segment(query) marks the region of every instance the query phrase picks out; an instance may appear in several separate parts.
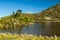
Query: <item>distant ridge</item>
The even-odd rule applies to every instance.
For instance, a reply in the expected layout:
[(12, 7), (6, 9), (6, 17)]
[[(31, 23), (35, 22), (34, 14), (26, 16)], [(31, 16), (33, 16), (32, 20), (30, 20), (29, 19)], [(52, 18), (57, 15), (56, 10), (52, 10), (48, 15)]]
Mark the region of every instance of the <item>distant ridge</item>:
[(48, 8), (48, 9), (45, 10), (39, 13), (38, 12), (39, 17), (44, 19), (44, 17), (49, 17), (53, 19), (60, 19), (60, 4), (57, 4), (53, 6)]

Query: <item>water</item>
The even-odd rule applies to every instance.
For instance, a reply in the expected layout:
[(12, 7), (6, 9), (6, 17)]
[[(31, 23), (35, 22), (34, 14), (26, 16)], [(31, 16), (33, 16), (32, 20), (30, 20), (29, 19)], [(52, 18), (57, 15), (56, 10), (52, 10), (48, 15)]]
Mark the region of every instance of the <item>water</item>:
[(36, 35), (41, 35), (52, 36), (50, 35), (54, 36), (55, 35), (60, 36), (60, 23), (58, 22), (52, 22), (54, 23), (50, 22), (43, 23), (45, 22), (41, 23), (37, 23), (23, 27), (21, 31), (21, 33), (23, 33), (24, 35), (24, 33)]
[(0, 33), (8, 33), (6, 32), (14, 33), (25, 34), (26, 33), (27, 34), (38, 35), (42, 35), (51, 36), (55, 35), (60, 36), (60, 23), (58, 22), (44, 22), (40, 23), (36, 23), (25, 26), (24, 27), (17, 30), (18, 29), (12, 30), (0, 30)]

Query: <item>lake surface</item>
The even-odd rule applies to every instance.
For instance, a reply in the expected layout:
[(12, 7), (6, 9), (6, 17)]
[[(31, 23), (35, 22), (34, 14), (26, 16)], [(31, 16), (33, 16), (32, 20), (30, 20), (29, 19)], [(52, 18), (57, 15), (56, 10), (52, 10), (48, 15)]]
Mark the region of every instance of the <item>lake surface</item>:
[(50, 35), (54, 36), (55, 35), (60, 36), (60, 23), (58, 22), (52, 22), (54, 23), (50, 22), (44, 22), (40, 23), (36, 23), (25, 26), (17, 30), (18, 29), (12, 30), (0, 30), (0, 33), (4, 33), (8, 32), (13, 33), (26, 34), (24, 33), (28, 34), (39, 35), (41, 35), (52, 36)]

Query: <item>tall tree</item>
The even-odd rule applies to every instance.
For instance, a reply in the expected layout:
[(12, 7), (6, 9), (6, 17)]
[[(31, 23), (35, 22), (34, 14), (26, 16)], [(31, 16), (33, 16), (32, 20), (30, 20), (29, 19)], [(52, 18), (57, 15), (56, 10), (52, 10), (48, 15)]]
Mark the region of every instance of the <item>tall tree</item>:
[(20, 16), (20, 15), (22, 11), (23, 10), (17, 10), (16, 15), (19, 16)]
[(13, 12), (12, 15), (13, 19), (15, 16), (15, 12)]
[(21, 10), (17, 10), (17, 13), (21, 13), (23, 11)]

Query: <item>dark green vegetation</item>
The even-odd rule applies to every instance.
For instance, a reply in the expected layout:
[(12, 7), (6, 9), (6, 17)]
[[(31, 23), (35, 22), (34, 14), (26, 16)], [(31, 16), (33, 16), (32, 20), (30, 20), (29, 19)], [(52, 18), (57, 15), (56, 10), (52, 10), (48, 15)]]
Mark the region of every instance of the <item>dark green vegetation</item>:
[(0, 29), (14, 29), (19, 28), (25, 25), (29, 25), (31, 23), (44, 21), (53, 21), (51, 22), (56, 21), (60, 22), (60, 4), (56, 4), (56, 5), (45, 10), (36, 14), (23, 13), (22, 14), (22, 10), (16, 10), (18, 11), (11, 13), (13, 14), (5, 17), (0, 18)]

